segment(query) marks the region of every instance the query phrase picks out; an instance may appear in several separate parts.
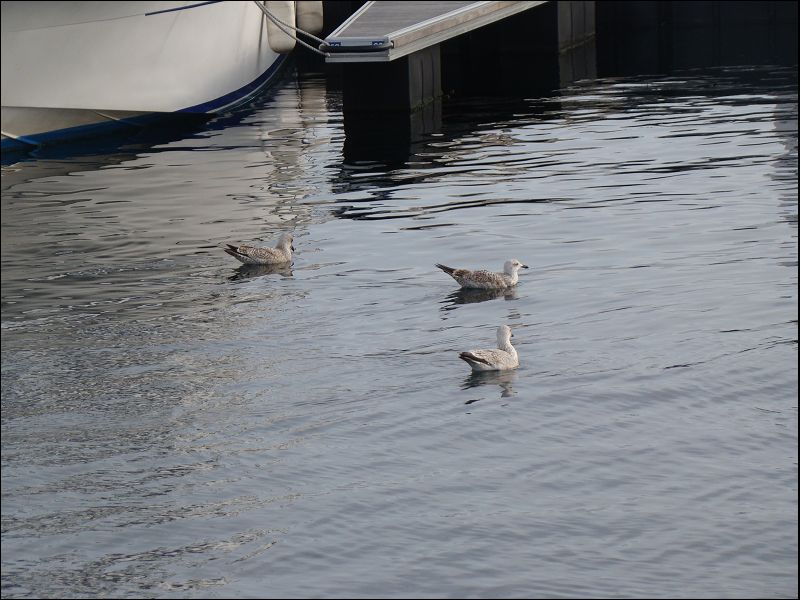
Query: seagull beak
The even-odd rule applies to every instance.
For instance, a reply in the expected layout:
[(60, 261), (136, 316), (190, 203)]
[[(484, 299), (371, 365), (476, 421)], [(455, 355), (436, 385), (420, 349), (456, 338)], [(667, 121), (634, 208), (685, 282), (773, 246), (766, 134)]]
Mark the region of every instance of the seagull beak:
[(529, 268), (528, 265), (522, 264), (521, 266), (522, 268), (527, 269)]

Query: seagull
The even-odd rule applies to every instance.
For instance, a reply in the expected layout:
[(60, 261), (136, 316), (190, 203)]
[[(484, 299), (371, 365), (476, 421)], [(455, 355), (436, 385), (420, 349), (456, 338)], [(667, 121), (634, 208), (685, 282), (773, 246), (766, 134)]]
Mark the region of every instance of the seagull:
[(456, 269), (437, 263), (436, 266), (452, 277), (464, 288), (489, 289), (506, 289), (512, 287), (518, 283), (518, 269), (523, 268), (528, 269), (529, 267), (523, 264), (517, 259), (511, 259), (504, 262), (504, 269), (503, 273), (498, 273), (485, 270), (480, 270)]
[(294, 249), (293, 243), (293, 235), (285, 233), (280, 236), (278, 243), (275, 248), (259, 247), (247, 245), (243, 245), (235, 246), (227, 243), (228, 248), (224, 248), (225, 252), (229, 254), (245, 264), (254, 265), (267, 265), (291, 262)]
[(469, 364), (474, 372), (511, 370), (519, 366), (518, 354), (511, 344), (510, 339), (513, 335), (510, 328), (506, 325), (500, 325), (497, 330), (497, 349), (481, 349), (464, 352), (459, 353), (459, 357)]

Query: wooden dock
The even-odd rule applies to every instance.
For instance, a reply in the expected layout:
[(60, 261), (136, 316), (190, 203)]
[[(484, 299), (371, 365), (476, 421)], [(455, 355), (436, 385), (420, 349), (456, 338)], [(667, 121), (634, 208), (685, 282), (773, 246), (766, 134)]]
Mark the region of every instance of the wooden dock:
[(553, 66), (563, 62), (562, 53), (594, 41), (595, 2), (591, 0), (475, 1), (404, 1), (368, 1), (325, 37), (320, 49), (325, 52), (325, 63), (342, 63), (344, 115), (359, 113), (414, 112), (465, 85), (482, 85), (490, 93), (508, 82), (538, 82), (552, 79)]
[(366, 3), (327, 37), (319, 49), (329, 53), (325, 61), (330, 63), (388, 62), (430, 47), (455, 37), (540, 5), (546, 4), (548, 0), (530, 1), (403, 1), (374, 1)]

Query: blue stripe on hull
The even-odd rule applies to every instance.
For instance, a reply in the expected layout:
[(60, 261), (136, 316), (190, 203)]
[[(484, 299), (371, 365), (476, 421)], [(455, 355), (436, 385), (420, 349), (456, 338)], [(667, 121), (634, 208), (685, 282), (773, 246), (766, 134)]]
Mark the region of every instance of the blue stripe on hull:
[(286, 62), (288, 55), (279, 55), (269, 68), (256, 79), (252, 82), (232, 92), (218, 98), (214, 100), (177, 111), (183, 113), (205, 113), (214, 112), (223, 108), (230, 108), (241, 103), (245, 102), (268, 84), (271, 79), (275, 76), (283, 64)]
[(200, 2), (193, 5), (178, 7), (147, 13), (145, 13), (145, 16), (152, 16), (166, 13), (186, 10), (217, 3), (221, 2), (221, 0), (208, 0), (210, 1)]

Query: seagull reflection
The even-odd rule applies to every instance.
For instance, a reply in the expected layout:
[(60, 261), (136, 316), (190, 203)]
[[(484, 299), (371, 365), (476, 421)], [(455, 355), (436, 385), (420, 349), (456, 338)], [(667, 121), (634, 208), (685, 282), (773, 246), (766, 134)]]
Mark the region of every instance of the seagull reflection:
[(449, 294), (445, 300), (446, 305), (445, 308), (458, 304), (478, 303), (503, 297), (506, 300), (512, 300), (517, 298), (517, 293), (516, 288), (502, 289), (477, 289), (463, 288)]
[[(501, 389), (500, 398), (507, 398), (516, 394), (512, 385), (517, 375), (517, 371), (485, 371), (483, 372), (472, 372), (464, 381), (461, 387), (465, 390), (483, 385), (492, 384), (498, 385)], [(472, 404), (480, 399), (473, 399), (465, 402), (465, 404)]]
[(235, 274), (228, 278), (232, 281), (247, 279), (273, 274), (277, 274), (286, 277), (293, 277), (293, 272), (291, 263), (286, 263), (282, 264), (271, 264), (265, 265), (247, 264), (243, 264), (235, 270)]

